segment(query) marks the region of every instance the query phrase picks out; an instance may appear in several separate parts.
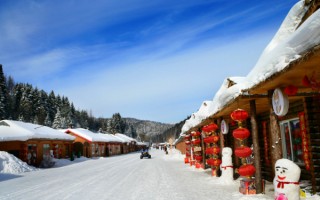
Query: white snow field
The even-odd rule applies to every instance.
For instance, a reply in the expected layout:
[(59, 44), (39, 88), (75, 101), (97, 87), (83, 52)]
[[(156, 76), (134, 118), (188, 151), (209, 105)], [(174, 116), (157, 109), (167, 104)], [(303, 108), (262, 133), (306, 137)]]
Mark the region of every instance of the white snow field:
[[(30, 200), (39, 199), (43, 200), (64, 199), (75, 199), (80, 200), (84, 199), (129, 200), (192, 200), (196, 199), (203, 200), (273, 200), (273, 191), (271, 191), (273, 186), (269, 183), (266, 190), (267, 194), (245, 196), (238, 192), (239, 181), (224, 186), (222, 182), (210, 175), (210, 170), (196, 169), (192, 166), (184, 164), (182, 155), (177, 150), (169, 150), (169, 155), (165, 155), (164, 151), (158, 150), (151, 150), (152, 159), (145, 158), (141, 160), (138, 153), (133, 153), (125, 155), (104, 158), (88, 159), (82, 158), (72, 162), (65, 160), (59, 160), (54, 168), (11, 174), (0, 173), (0, 199), (17, 199)], [(319, 199), (319, 195), (306, 198), (311, 200)]]

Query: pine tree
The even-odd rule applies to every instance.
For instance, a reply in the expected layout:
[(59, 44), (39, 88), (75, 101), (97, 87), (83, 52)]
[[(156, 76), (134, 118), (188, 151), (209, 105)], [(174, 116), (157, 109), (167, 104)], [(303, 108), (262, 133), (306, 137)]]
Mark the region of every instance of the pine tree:
[(62, 123), (62, 119), (61, 114), (59, 109), (58, 109), (53, 122), (52, 128), (57, 129), (63, 128), (62, 125), (63, 121)]
[(110, 124), (110, 129), (111, 133), (115, 134), (116, 133), (124, 133), (125, 125), (125, 124), (121, 117), (120, 113), (117, 113), (113, 114)]
[(50, 118), (49, 114), (48, 112), (44, 122), (44, 125), (50, 127), (52, 126), (52, 122)]
[(6, 84), (6, 79), (3, 72), (2, 66), (0, 63), (0, 120), (6, 119), (8, 116), (8, 96)]

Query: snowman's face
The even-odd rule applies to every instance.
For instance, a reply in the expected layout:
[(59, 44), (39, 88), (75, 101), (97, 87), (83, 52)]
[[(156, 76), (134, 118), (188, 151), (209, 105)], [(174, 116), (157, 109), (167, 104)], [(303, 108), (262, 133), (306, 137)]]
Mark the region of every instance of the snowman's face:
[(223, 148), (222, 153), (223, 156), (231, 156), (232, 154), (232, 149), (228, 147), (224, 147), (226, 148)]
[(288, 168), (279, 166), (276, 166), (276, 175), (278, 179), (279, 180), (284, 181), (286, 179)]
[(276, 162), (275, 166), (275, 170), (276, 178), (280, 181), (299, 181), (301, 171), (300, 167), (293, 162), (287, 159), (280, 159)]

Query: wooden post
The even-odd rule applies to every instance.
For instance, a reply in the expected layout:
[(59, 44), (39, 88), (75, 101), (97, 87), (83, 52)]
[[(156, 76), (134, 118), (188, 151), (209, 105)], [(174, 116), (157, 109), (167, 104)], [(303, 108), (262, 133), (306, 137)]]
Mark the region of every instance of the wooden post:
[(280, 128), (276, 114), (274, 112), (272, 104), (272, 100), (273, 90), (269, 90), (268, 93), (269, 102), (270, 112), (269, 119), (270, 117), (270, 142), (271, 148), (270, 146), (271, 153), (272, 173), (273, 177), (274, 175), (274, 169), (275, 163), (277, 160), (282, 158), (281, 136)]
[(225, 146), (224, 141), (224, 135), (221, 130), (221, 123), (222, 119), (220, 117), (217, 121), (217, 124), (219, 128), (219, 132), (220, 144), (221, 152), (222, 150)]
[(256, 116), (256, 107), (255, 100), (251, 100), (250, 103), (250, 116), (252, 131), (251, 129), (252, 135), (253, 148), (254, 160), (254, 165), (256, 169), (255, 176), (256, 193), (258, 194), (263, 192), (262, 184), (261, 165), (260, 149), (259, 145), (258, 132), (258, 128)]

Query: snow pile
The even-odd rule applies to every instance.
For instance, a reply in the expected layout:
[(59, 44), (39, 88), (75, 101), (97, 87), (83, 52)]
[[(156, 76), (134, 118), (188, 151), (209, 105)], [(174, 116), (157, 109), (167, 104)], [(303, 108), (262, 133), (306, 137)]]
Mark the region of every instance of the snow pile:
[(37, 168), (30, 166), (26, 163), (17, 158), (11, 154), (8, 153), (3, 151), (0, 151), (0, 173), (18, 174), (23, 172), (27, 172), (39, 170)]
[(164, 154), (166, 153), (163, 151), (164, 157), (163, 155), (164, 160), (172, 160), (183, 161), (185, 157), (186, 156), (179, 151), (180, 150), (174, 149), (170, 149), (169, 147), (168, 152), (168, 154)]

